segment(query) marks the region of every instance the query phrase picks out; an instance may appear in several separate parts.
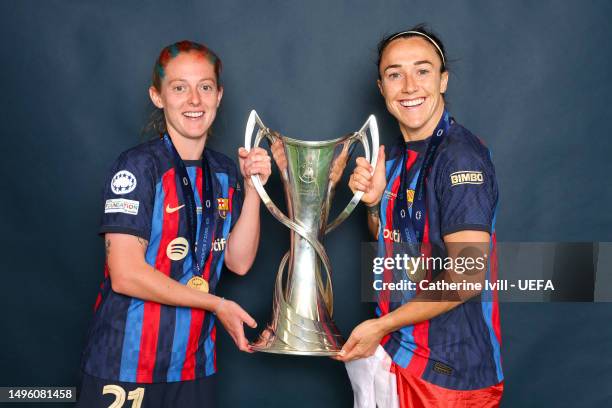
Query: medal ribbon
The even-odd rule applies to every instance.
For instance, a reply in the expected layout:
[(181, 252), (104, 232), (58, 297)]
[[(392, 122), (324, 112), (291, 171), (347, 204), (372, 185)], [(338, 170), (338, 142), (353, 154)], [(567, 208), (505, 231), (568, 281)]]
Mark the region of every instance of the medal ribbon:
[(200, 227), (199, 236), (197, 236), (197, 211), (193, 188), (185, 166), (169, 136), (165, 133), (163, 140), (172, 157), (174, 168), (179, 177), (179, 184), (183, 195), (187, 218), (187, 231), (189, 238), (190, 250), (196, 271), (195, 276), (202, 275), (205, 263), (210, 253), (209, 249), (212, 243), (212, 235), (211, 231), (214, 217), (214, 212), (212, 175), (205, 154), (202, 155), (201, 167), (204, 179), (203, 190), (200, 194), (202, 206), (202, 221)]
[(401, 178), (401, 185), (394, 210), (394, 214), (400, 228), (400, 233), (402, 240), (418, 250), (422, 242), (425, 224), (426, 204), (426, 178), (433, 164), (436, 152), (439, 145), (448, 131), (452, 122), (448, 112), (444, 110), (443, 114), (433, 133), (417, 176), (416, 185), (413, 184), (409, 187), (414, 187), (414, 197), (411, 209), (408, 207), (407, 190), (408, 177), (406, 168), (407, 158), (407, 146), (403, 151)]

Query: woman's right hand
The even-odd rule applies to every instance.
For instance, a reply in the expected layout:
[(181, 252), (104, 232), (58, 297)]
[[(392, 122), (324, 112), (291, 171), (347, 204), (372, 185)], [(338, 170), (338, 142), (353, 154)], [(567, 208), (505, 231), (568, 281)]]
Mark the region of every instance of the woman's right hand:
[(238, 348), (242, 351), (251, 353), (252, 351), (248, 346), (248, 341), (245, 336), (244, 332), (243, 323), (245, 323), (252, 328), (256, 328), (257, 324), (254, 319), (235, 302), (221, 298), (213, 311), (221, 323), (232, 338)]
[(364, 192), (361, 201), (370, 206), (377, 205), (380, 201), (386, 185), (385, 162), (385, 157), (384, 146), (381, 144), (378, 154), (376, 169), (373, 169), (369, 162), (363, 157), (356, 158), (356, 166), (349, 180), (349, 186), (353, 193), (360, 191)]

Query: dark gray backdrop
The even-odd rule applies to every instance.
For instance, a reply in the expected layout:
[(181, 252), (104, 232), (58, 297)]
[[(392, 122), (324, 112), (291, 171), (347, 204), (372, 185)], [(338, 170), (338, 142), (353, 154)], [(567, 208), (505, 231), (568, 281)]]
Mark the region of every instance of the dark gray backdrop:
[[(484, 139), (492, 149), (502, 194), (497, 226), (499, 241), (612, 241), (609, 127), (612, 85), (607, 81), (612, 68), (610, 2), (368, 1), (175, 2), (7, 1), (0, 3), (2, 66), (2, 198), (0, 202), (3, 291), (2, 296), (0, 385), (74, 385), (77, 381), (79, 357), (102, 272), (103, 248), (96, 232), (101, 211), (101, 186), (107, 169), (118, 153), (140, 141), (139, 133), (150, 109), (147, 92), (152, 64), (162, 46), (186, 38), (204, 42), (219, 53), (224, 63), (225, 95), (210, 146), (233, 156), (241, 143), (248, 111), (255, 107), (268, 126), (300, 139), (315, 140), (334, 137), (357, 129), (371, 112), (377, 115), (386, 144), (397, 136), (397, 127), (385, 110), (376, 88), (375, 45), (383, 34), (428, 21), (444, 40), (452, 63), (448, 100), (454, 117)], [(612, 404), (612, 324), (612, 305), (604, 303), (502, 304), (503, 356), (506, 379), (505, 407), (594, 407)], [(224, 406), (350, 407), (352, 396), (342, 365), (329, 359), (239, 354), (224, 332), (219, 337), (219, 394)], [(335, 270), (336, 320), (346, 335), (358, 321), (371, 316), (371, 305), (359, 302), (358, 252), (367, 238), (362, 207), (325, 242)], [(245, 278), (223, 277), (220, 290), (224, 296), (237, 300), (263, 325), (269, 316), (273, 277), (286, 246), (287, 230), (264, 211), (262, 243), (253, 271)], [(278, 190), (277, 177), (268, 190)]]

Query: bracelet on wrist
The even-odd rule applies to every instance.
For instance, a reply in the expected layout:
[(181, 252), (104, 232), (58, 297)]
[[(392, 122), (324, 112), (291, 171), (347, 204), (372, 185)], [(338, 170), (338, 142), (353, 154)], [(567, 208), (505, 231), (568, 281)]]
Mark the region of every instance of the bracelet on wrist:
[(225, 301), (224, 297), (220, 297), (220, 299), (213, 311), (212, 310), (213, 315), (217, 316), (217, 312), (221, 304)]

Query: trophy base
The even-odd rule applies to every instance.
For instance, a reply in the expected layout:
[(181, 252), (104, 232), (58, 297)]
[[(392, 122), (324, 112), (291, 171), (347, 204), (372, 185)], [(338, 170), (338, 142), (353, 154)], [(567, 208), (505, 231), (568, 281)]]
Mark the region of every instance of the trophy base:
[(337, 348), (327, 347), (323, 348), (301, 349), (295, 348), (284, 342), (271, 332), (273, 331), (269, 328), (262, 333), (257, 341), (249, 344), (252, 351), (262, 352), (276, 354), (303, 356), (335, 356), (340, 354), (341, 348)]
[(335, 356), (340, 354), (340, 350), (334, 351), (305, 351), (297, 350), (293, 349), (288, 346), (280, 344), (282, 345), (270, 345), (268, 348), (254, 345), (249, 346), (251, 349), (258, 352), (262, 352), (274, 354), (294, 355), (299, 356)]

